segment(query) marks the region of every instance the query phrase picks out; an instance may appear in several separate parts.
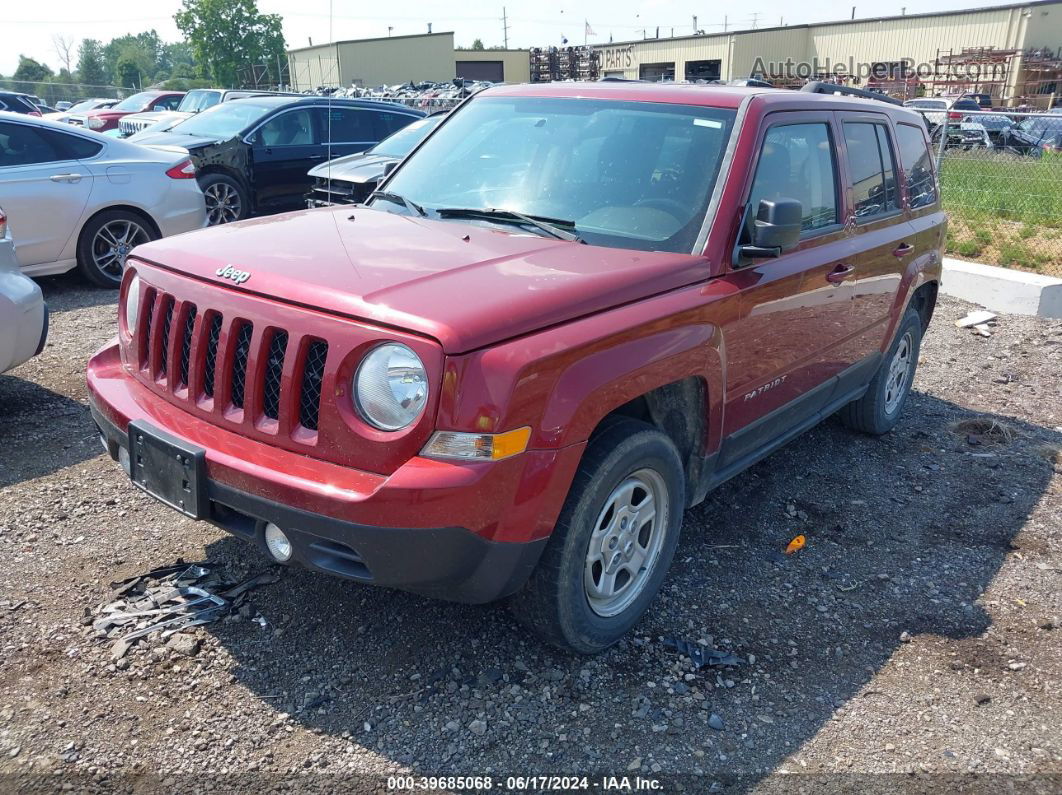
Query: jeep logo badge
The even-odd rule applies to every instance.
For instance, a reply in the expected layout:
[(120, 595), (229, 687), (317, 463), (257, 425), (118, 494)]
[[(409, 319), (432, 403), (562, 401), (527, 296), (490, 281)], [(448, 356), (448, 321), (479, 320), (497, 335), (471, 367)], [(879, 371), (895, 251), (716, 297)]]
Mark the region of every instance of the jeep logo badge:
[(235, 268), (230, 264), (218, 269), (215, 274), (219, 277), (229, 279), (237, 284), (241, 284), (249, 280), (252, 274), (248, 271), (239, 270)]

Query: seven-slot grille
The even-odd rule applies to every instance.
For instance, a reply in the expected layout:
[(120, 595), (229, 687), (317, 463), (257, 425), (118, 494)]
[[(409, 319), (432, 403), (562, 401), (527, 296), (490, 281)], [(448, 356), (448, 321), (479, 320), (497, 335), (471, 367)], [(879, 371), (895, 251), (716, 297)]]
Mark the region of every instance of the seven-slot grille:
[[(299, 425), (308, 430), (317, 430), (320, 410), (321, 388), (328, 348), (327, 342), (306, 336), (290, 345), (288, 330), (265, 326), (258, 335), (253, 321), (238, 317), (227, 318), (217, 311), (180, 300), (160, 290), (147, 288), (137, 334), (141, 371), (159, 386), (179, 397), (191, 399), (211, 398), (215, 414), (233, 408), (252, 412), (289, 428)], [(283, 374), (288, 357), (296, 357), (292, 381), (298, 395), (298, 401), (284, 401), (282, 393)], [(286, 410), (292, 416), (281, 417)]]

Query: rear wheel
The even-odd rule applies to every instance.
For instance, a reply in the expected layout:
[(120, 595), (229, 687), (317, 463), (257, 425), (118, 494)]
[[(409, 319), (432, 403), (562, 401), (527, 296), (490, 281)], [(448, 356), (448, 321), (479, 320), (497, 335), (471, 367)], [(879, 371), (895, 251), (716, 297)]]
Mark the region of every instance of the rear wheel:
[(135, 246), (157, 239), (158, 234), (141, 216), (126, 210), (108, 210), (92, 218), (84, 227), (78, 242), (77, 255), (78, 268), (84, 277), (98, 286), (116, 288), (120, 285), (128, 254)]
[(246, 192), (236, 179), (223, 174), (207, 174), (198, 180), (205, 199), (208, 222), (210, 226), (233, 222), (246, 218), (249, 214), (249, 203)]
[(612, 423), (591, 440), (552, 536), (525, 589), (514, 596), (510, 603), (516, 617), (545, 640), (560, 647), (582, 653), (596, 653), (615, 643), (640, 619), (661, 587), (677, 546), (685, 502), (683, 468), (678, 452), (669, 437), (650, 425), (631, 419)]
[(922, 319), (917, 311), (912, 308), (907, 310), (898, 328), (892, 345), (863, 397), (847, 405), (840, 410), (839, 417), (846, 426), (862, 432), (877, 435), (887, 433), (896, 425), (908, 398), (918, 362), (922, 332)]

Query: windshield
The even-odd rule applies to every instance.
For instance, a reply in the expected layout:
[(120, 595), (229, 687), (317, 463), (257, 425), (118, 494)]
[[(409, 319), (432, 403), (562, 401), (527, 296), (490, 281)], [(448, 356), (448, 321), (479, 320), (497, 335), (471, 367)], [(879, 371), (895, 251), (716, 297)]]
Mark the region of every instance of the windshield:
[(1008, 117), (992, 114), (972, 114), (965, 117), (964, 121), (981, 124), (986, 127), (993, 128), (999, 128), (1013, 125)]
[(417, 120), (382, 141), (368, 151), (372, 154), (398, 159), (405, 157), (443, 118), (443, 114)]
[[(385, 187), (429, 212), (447, 208), (512, 210), (535, 218), (569, 220), (578, 236), (590, 244), (632, 249), (689, 252), (699, 232), (734, 120), (736, 111), (716, 108), (607, 100), (522, 97), (481, 97), (462, 108), (409, 158)], [(394, 212), (410, 212), (402, 203), (378, 202), (373, 205)]]
[(151, 102), (157, 95), (151, 92), (142, 92), (131, 96), (123, 100), (112, 108), (116, 111), (142, 111), (147, 109)]
[(272, 109), (246, 100), (234, 100), (229, 102), (218, 104), (176, 125), (169, 130), (173, 133), (211, 138), (219, 140), (232, 138), (261, 118)]
[(940, 109), (946, 108), (946, 103), (943, 101), (921, 100), (915, 100), (904, 103), (907, 107), (919, 108)]
[(184, 112), (195, 113), (206, 109), (215, 105), (220, 101), (221, 95), (220, 91), (196, 89), (189, 92), (184, 96), (176, 109), (179, 112)]

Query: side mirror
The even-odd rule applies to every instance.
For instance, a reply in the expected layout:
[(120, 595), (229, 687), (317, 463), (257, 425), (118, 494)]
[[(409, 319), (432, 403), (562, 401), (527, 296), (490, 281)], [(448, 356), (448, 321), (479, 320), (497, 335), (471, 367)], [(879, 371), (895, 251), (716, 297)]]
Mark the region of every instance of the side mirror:
[(387, 176), (394, 171), (398, 164), (398, 161), (392, 161), (385, 164), (383, 171), (383, 177)]
[(752, 259), (778, 256), (797, 245), (802, 229), (802, 221), (803, 211), (801, 202), (794, 199), (781, 198), (773, 200), (763, 199), (759, 202), (755, 218), (752, 222), (750, 232), (751, 244), (740, 246), (740, 252), (743, 257)]

